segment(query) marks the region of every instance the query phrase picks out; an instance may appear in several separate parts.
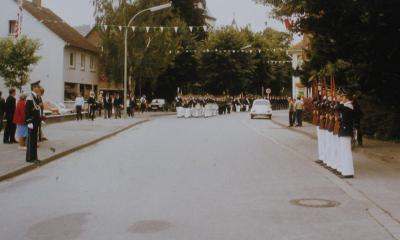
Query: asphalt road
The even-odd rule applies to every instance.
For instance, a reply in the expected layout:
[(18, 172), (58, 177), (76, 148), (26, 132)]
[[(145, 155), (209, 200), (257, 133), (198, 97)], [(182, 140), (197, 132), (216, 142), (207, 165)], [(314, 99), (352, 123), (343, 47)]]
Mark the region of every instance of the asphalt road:
[[(93, 240), (146, 239), (157, 240), (301, 240), (359, 239), (366, 240), (385, 240), (393, 238), (367, 213), (365, 203), (353, 199), (325, 174), (317, 169), (312, 162), (316, 154), (316, 146), (305, 140), (304, 136), (289, 131), (266, 120), (250, 120), (246, 113), (208, 119), (177, 119), (173, 117), (159, 118), (127, 131), (101, 143), (7, 182), (0, 183), (0, 240), (71, 240), (78, 239)], [(293, 201), (302, 199), (324, 199), (332, 201), (327, 203), (337, 206), (326, 208), (297, 206)], [(320, 204), (320, 200), (300, 203)]]

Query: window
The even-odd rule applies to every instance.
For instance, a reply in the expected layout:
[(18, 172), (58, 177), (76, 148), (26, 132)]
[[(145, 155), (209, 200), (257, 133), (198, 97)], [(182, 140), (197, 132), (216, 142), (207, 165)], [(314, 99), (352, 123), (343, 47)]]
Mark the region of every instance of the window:
[(77, 84), (73, 83), (64, 83), (64, 100), (67, 101), (74, 101), (76, 96), (77, 96)]
[(69, 56), (69, 64), (70, 68), (75, 68), (75, 55), (72, 51)]
[(9, 20), (9, 35), (12, 36), (16, 34), (17, 21), (15, 20)]
[(90, 56), (90, 69), (93, 73), (95, 70), (94, 61), (94, 57), (92, 56)]
[(85, 70), (85, 66), (86, 56), (83, 54), (81, 54), (81, 70), (84, 71)]

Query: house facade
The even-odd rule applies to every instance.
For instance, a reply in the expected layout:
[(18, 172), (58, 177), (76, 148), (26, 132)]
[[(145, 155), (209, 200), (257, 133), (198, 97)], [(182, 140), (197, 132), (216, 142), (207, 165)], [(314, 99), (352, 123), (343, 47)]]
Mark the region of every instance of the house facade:
[[(22, 10), (23, 18), (21, 30), (21, 35), (38, 40), (41, 46), (37, 54), (41, 57), (39, 63), (32, 67), (32, 71), (30, 75), (30, 81), (32, 82), (40, 80), (46, 91), (43, 99), (57, 102), (72, 101), (79, 92), (83, 94), (88, 95), (91, 90), (96, 90), (98, 85), (97, 62), (97, 49), (73, 28), (65, 22), (53, 12), (49, 9), (42, 6), (41, 0), (23, 0)], [(18, 10), (17, 0), (3, 0), (0, 18), (0, 38), (15, 37), (15, 26)], [(0, 88), (3, 92), (7, 92), (7, 88), (4, 84), (4, 80), (0, 78)], [(25, 86), (23, 91), (29, 91), (29, 86)]]
[[(299, 43), (295, 45), (288, 51), (288, 55), (292, 58), (292, 66), (294, 70), (301, 69), (301, 67), (304, 62), (304, 50), (308, 48), (309, 42), (308, 38), (304, 37), (302, 41)], [(292, 78), (292, 96), (293, 98), (297, 98), (298, 96), (311, 97), (311, 89), (307, 88), (302, 82), (301, 78), (297, 76), (293, 75)]]

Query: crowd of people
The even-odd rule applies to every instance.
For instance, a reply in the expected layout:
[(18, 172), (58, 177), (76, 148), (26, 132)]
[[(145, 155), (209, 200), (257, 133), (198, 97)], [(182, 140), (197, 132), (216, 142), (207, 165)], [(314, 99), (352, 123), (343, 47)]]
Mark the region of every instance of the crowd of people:
[(78, 94), (78, 95), (75, 99), (76, 120), (79, 121), (83, 119), (83, 112), (85, 109), (85, 104), (87, 104), (87, 115), (93, 122), (97, 115), (98, 117), (104, 116), (104, 119), (110, 119), (114, 117), (116, 119), (122, 118), (122, 113), (126, 105), (128, 107), (127, 110), (128, 117), (134, 117), (137, 108), (142, 114), (147, 108), (148, 103), (145, 95), (138, 100), (133, 96), (129, 95), (126, 104), (123, 99), (118, 93), (113, 94), (100, 92), (97, 97), (94, 91), (91, 91), (89, 97), (85, 100), (82, 94)]
[(44, 108), (42, 97), (46, 91), (40, 86), (40, 82), (31, 84), (32, 93), (21, 93), (17, 102), (16, 97), (16, 89), (12, 88), (9, 91), (9, 95), (5, 100), (2, 96), (2, 92), (0, 92), (0, 133), (3, 128), (3, 118), (5, 122), (3, 141), (4, 144), (14, 144), (18, 143), (18, 148), (22, 150), (26, 151), (26, 162), (37, 162), (38, 160), (37, 154), (38, 142), (47, 141), (47, 138), (44, 137), (42, 126), (44, 120), (45, 120), (43, 112)]
[[(195, 95), (181, 95), (176, 97), (175, 101), (177, 116), (179, 118), (188, 118), (209, 117), (221, 115), (229, 114), (233, 112), (249, 112), (254, 101), (254, 100), (258, 99), (267, 98), (260, 96), (253, 95), (245, 96), (239, 96), (235, 97), (229, 96), (196, 95)], [(272, 96), (268, 98), (270, 100), (272, 108), (275, 110), (287, 109), (289, 105), (288, 97), (278, 96)]]

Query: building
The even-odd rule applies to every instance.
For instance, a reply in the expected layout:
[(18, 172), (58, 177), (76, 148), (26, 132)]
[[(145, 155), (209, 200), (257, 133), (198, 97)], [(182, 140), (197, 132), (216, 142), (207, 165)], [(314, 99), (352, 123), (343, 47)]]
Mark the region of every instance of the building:
[[(48, 8), (42, 6), (41, 0), (23, 0), (23, 17), (21, 34), (30, 38), (39, 40), (42, 45), (38, 53), (41, 58), (40, 62), (34, 66), (30, 77), (31, 81), (41, 80), (42, 84), (46, 91), (44, 99), (59, 102), (69, 101), (74, 99), (76, 95), (80, 92), (87, 96), (91, 90), (97, 90), (98, 86), (97, 59), (97, 48), (93, 46), (90, 42)], [(14, 37), (18, 6), (16, 0), (2, 0), (2, 7), (0, 17), (0, 37)], [(5, 90), (4, 81), (0, 78), (0, 89)], [(28, 85), (23, 89), (28, 91)]]
[[(301, 69), (301, 67), (304, 61), (304, 50), (306, 50), (309, 46), (309, 40), (307, 37), (303, 37), (303, 40), (288, 50), (288, 54), (292, 59), (292, 66), (294, 70)], [(300, 77), (293, 75), (292, 78), (292, 97), (295, 98), (299, 96), (311, 97), (311, 92), (312, 90), (306, 87), (302, 82)]]

